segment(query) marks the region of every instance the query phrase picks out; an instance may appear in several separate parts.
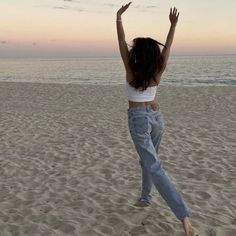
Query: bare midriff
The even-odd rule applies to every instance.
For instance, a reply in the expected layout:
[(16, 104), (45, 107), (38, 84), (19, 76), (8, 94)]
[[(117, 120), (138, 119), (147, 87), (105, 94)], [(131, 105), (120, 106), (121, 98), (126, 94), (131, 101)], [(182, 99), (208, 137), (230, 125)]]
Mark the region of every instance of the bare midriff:
[(140, 102), (128, 101), (129, 103), (129, 108), (134, 107), (140, 107), (144, 106), (151, 105), (152, 109), (156, 111), (157, 110), (159, 109), (159, 105), (157, 101), (155, 100), (151, 101), (145, 102)]

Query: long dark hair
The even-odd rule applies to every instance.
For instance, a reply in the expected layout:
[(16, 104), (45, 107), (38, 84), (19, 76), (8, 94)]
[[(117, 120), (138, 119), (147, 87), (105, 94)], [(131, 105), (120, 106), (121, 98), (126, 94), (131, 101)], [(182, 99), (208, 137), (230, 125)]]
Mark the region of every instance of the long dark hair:
[(152, 79), (157, 82), (156, 79), (156, 75), (162, 70), (164, 66), (164, 62), (159, 45), (159, 44), (165, 47), (166, 46), (162, 44), (155, 40), (151, 38), (142, 38), (138, 37), (140, 38), (135, 38), (133, 41), (133, 45), (129, 52), (129, 65), (134, 76), (134, 78), (130, 83), (131, 85), (137, 89), (144, 90), (148, 87)]

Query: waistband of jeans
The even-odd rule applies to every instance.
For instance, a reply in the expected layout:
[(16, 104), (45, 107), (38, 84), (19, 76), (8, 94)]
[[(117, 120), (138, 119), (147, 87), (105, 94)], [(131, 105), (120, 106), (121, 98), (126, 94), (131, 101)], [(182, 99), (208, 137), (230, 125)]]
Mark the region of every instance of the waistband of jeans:
[(133, 112), (139, 111), (142, 112), (142, 111), (145, 112), (160, 112), (160, 108), (158, 105), (158, 110), (153, 110), (151, 104), (150, 104), (143, 106), (131, 107), (127, 109), (128, 113)]

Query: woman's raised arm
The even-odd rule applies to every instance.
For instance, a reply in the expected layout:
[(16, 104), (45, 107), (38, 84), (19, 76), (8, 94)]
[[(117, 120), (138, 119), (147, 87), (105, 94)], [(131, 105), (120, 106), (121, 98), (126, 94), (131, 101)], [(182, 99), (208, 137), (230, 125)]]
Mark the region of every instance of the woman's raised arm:
[(175, 7), (172, 11), (172, 7), (170, 10), (169, 18), (171, 25), (167, 37), (165, 45), (167, 47), (164, 47), (162, 51), (162, 55), (164, 59), (164, 67), (166, 66), (169, 58), (170, 50), (171, 46), (173, 42), (175, 32), (175, 28), (177, 24), (179, 15), (179, 13), (177, 13), (177, 9)]
[(120, 53), (126, 69), (127, 72), (129, 69), (128, 63), (129, 59), (128, 52), (128, 48), (125, 39), (125, 34), (122, 23), (122, 19), (121, 17), (123, 13), (127, 10), (131, 3), (130, 1), (129, 3), (121, 7), (117, 12), (117, 17), (116, 21), (117, 31), (119, 46)]

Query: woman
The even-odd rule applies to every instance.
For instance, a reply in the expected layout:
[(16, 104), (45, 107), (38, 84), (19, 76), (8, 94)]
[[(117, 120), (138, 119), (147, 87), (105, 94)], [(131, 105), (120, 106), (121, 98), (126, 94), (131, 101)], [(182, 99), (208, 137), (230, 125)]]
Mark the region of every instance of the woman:
[[(131, 4), (131, 2), (117, 10), (117, 30), (120, 52), (126, 71), (126, 79), (127, 93), (129, 102), (128, 115), (128, 124), (131, 136), (133, 140), (136, 149), (139, 155), (142, 172), (142, 191), (141, 196), (135, 206), (142, 207), (150, 205), (151, 201), (151, 190), (153, 183), (159, 192), (178, 219), (182, 222), (186, 236), (193, 236), (193, 231), (189, 219), (189, 210), (182, 198), (166, 174), (162, 166), (158, 151), (162, 135), (164, 131), (164, 127), (162, 115), (157, 102), (155, 102), (155, 98), (156, 90), (168, 61), (171, 46), (173, 41), (175, 29), (179, 15), (176, 8), (170, 10), (169, 17), (171, 24), (165, 45), (164, 45), (153, 39), (149, 38), (135, 38), (131, 49), (129, 52), (125, 38), (125, 34), (123, 29), (121, 16)], [(163, 46), (162, 52), (159, 45)]]

